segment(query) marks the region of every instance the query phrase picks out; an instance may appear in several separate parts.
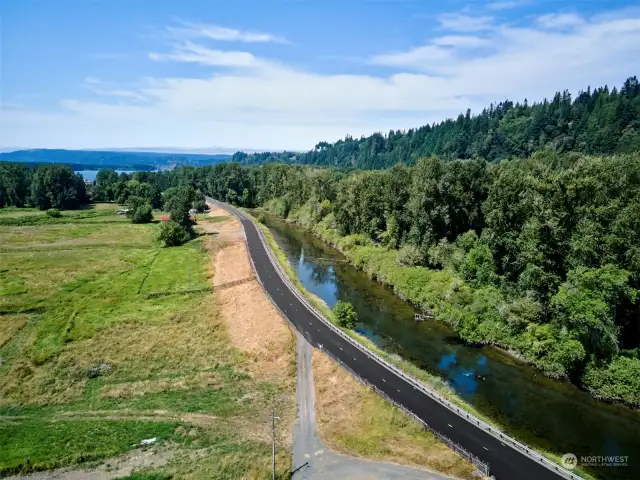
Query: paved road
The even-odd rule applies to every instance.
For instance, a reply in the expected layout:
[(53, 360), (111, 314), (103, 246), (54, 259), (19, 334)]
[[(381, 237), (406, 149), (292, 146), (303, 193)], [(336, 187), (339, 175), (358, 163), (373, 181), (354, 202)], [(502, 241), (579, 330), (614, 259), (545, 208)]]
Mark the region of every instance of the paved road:
[(395, 464), (361, 459), (337, 453), (327, 448), (317, 435), (314, 411), (314, 385), (312, 367), (312, 349), (310, 343), (297, 331), (297, 392), (299, 412), (298, 421), (294, 433), (293, 456), (293, 467), (303, 467), (294, 474), (294, 480), (332, 480), (336, 479), (349, 480), (452, 480), (452, 478), (422, 469), (413, 468)]
[(442, 433), (471, 453), (490, 464), (491, 474), (497, 479), (541, 480), (562, 478), (553, 472), (512, 448), (503, 444), (497, 439), (460, 417), (418, 390), (336, 334), (313, 314), (289, 289), (279, 276), (270, 260), (260, 239), (256, 225), (237, 209), (219, 203), (222, 207), (231, 211), (238, 216), (245, 230), (248, 248), (259, 276), (267, 292), (281, 310), (311, 345), (325, 349), (365, 380), (374, 385), (395, 401), (414, 413), (432, 428)]

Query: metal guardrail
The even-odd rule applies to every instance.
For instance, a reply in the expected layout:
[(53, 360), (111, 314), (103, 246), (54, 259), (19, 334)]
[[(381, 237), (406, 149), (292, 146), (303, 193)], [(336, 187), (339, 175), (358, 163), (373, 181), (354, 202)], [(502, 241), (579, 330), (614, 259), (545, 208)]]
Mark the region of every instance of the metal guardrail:
[[(254, 224), (267, 254), (280, 277), (293, 293), (321, 322), (356, 348), (405, 381), (415, 388), (439, 403), (449, 410), (466, 420), (474, 426), (483, 430), (502, 442), (564, 478), (572, 480), (584, 480), (582, 477), (568, 470), (504, 433), (450, 402), (439, 393), (423, 384), (416, 378), (404, 372), (346, 334), (327, 319), (304, 297), (292, 283), (273, 254), (260, 227), (250, 218), (240, 211), (234, 208), (208, 197), (207, 200), (214, 202), (240, 219), (249, 221)], [(393, 402), (397, 406), (415, 417), (413, 413)], [(256, 270), (251, 258), (252, 267)], [(256, 278), (261, 282), (256, 272)]]

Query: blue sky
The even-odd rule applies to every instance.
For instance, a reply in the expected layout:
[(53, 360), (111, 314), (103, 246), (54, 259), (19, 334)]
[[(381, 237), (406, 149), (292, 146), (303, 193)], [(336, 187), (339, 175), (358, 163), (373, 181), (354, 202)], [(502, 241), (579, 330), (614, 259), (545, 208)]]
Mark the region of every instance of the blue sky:
[(309, 149), (319, 141), (412, 127), (440, 120), (470, 108), (475, 112), (503, 98), (537, 100), (566, 88), (574, 93), (588, 85), (620, 85), (628, 76), (640, 73), (640, 9), (637, 2), (617, 0), (497, 0), (488, 2), (395, 0), (269, 0), (161, 0), (3, 0), (0, 4), (1, 37), (0, 118), (0, 147), (61, 148), (179, 147), (184, 148)]

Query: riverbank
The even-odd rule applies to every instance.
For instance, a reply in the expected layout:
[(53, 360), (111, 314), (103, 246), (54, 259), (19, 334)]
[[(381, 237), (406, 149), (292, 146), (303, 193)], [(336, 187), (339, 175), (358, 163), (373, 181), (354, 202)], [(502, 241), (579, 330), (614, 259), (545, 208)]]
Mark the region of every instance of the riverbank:
[[(549, 325), (536, 323), (535, 318), (540, 307), (533, 302), (522, 299), (514, 302), (506, 300), (495, 286), (475, 288), (463, 280), (449, 264), (438, 270), (417, 266), (401, 266), (398, 261), (401, 251), (377, 245), (363, 235), (340, 236), (335, 227), (334, 215), (330, 213), (318, 221), (313, 221), (306, 203), (301, 209), (289, 211), (286, 221), (294, 223), (343, 254), (350, 264), (366, 273), (368, 277), (391, 288), (399, 296), (453, 329), (462, 340), (471, 345), (492, 345), (537, 368), (549, 378), (568, 378), (568, 371), (562, 366), (578, 354), (582, 347), (571, 337), (554, 338)], [(640, 408), (640, 363), (630, 358), (620, 356), (607, 365), (588, 364), (578, 385), (598, 400), (610, 403), (620, 403), (635, 409)], [(277, 200), (272, 200), (264, 205), (264, 210), (277, 216), (280, 211)], [(439, 252), (450, 257), (451, 253)]]
[[(400, 356), (396, 355), (396, 347), (387, 352), (376, 338), (379, 334), (395, 336), (390, 331), (377, 333), (365, 326), (368, 339), (353, 331), (346, 332), (384, 358), (412, 374), (428, 386), (438, 391), (455, 404), (522, 441), (556, 462), (568, 451), (581, 452), (580, 444), (589, 451), (601, 451), (611, 441), (620, 444), (621, 451), (628, 452), (633, 436), (624, 425), (633, 425), (633, 412), (623, 407), (602, 406), (598, 409), (597, 402), (564, 382), (557, 382), (539, 375), (535, 378), (533, 370), (523, 365), (515, 368), (508, 365), (520, 364), (499, 350), (468, 348), (454, 342), (442, 349), (430, 340), (415, 343), (419, 351), (434, 352), (431, 356), (446, 358), (445, 352), (457, 352), (460, 377), (443, 377), (439, 366), (434, 373), (421, 369), (410, 349)], [(283, 224), (277, 230), (277, 243), (267, 226), (262, 225), (272, 249), (276, 251), (278, 258), (299, 288), (303, 281), (318, 295), (326, 299), (326, 288), (312, 286), (318, 278), (336, 275), (333, 281), (339, 281), (340, 290), (329, 289), (331, 295), (354, 295), (355, 281), (366, 276), (346, 264), (343, 259), (337, 258), (335, 263), (326, 263), (330, 251), (311, 246), (311, 235), (302, 252), (298, 246), (292, 252), (288, 246), (286, 253), (278, 248), (278, 243), (292, 241), (294, 237), (284, 237), (284, 223), (266, 215), (269, 225)], [(404, 316), (414, 318), (410, 308), (399, 299), (392, 301), (392, 294), (368, 279), (359, 294), (375, 310), (396, 322)], [(475, 361), (486, 356), (491, 366), (491, 377), (487, 376), (487, 382), (480, 382), (481, 396), (470, 397), (454, 383), (462, 377), (468, 386), (469, 377), (464, 377)], [(430, 322), (417, 326), (411, 319), (397, 328), (408, 329), (404, 335), (396, 328), (402, 351), (409, 347), (407, 337), (421, 336), (436, 327), (438, 323)], [(317, 297), (311, 299), (317, 308), (331, 319), (331, 312), (327, 305), (320, 305)], [(304, 237), (303, 231), (290, 226), (290, 232), (296, 239)], [(518, 419), (514, 424), (512, 407), (520, 408)], [(311, 267), (316, 259), (324, 260), (323, 267)], [(580, 423), (579, 417), (585, 416), (594, 420)], [(604, 434), (596, 433), (598, 428), (604, 428), (610, 433)], [(584, 477), (593, 478), (585, 471), (576, 471)], [(609, 478), (608, 473), (623, 473), (610, 470), (601, 478)], [(367, 308), (362, 302), (358, 309)], [(398, 309), (404, 312), (398, 317)], [(452, 385), (459, 393), (453, 392)], [(557, 421), (564, 418), (568, 421)]]

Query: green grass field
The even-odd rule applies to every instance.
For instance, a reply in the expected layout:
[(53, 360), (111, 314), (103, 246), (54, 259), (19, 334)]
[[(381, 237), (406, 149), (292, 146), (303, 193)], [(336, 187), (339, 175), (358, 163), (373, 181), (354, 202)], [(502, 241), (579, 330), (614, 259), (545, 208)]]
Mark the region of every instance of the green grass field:
[[(0, 475), (92, 462), (128, 452), (142, 440), (155, 437), (159, 449), (172, 452), (171, 461), (159, 470), (134, 474), (132, 478), (270, 478), (269, 410), (275, 399), (287, 394), (295, 401), (290, 384), (275, 384), (251, 378), (250, 359), (231, 346), (223, 323), (217, 318), (215, 298), (209, 287), (212, 273), (207, 247), (216, 250), (215, 238), (197, 238), (178, 248), (161, 249), (155, 239), (157, 224), (134, 225), (115, 213), (115, 205), (97, 205), (88, 209), (65, 213), (57, 220), (36, 211), (0, 210)], [(290, 467), (290, 452), (284, 448), (279, 455), (279, 471), (284, 475)]]

